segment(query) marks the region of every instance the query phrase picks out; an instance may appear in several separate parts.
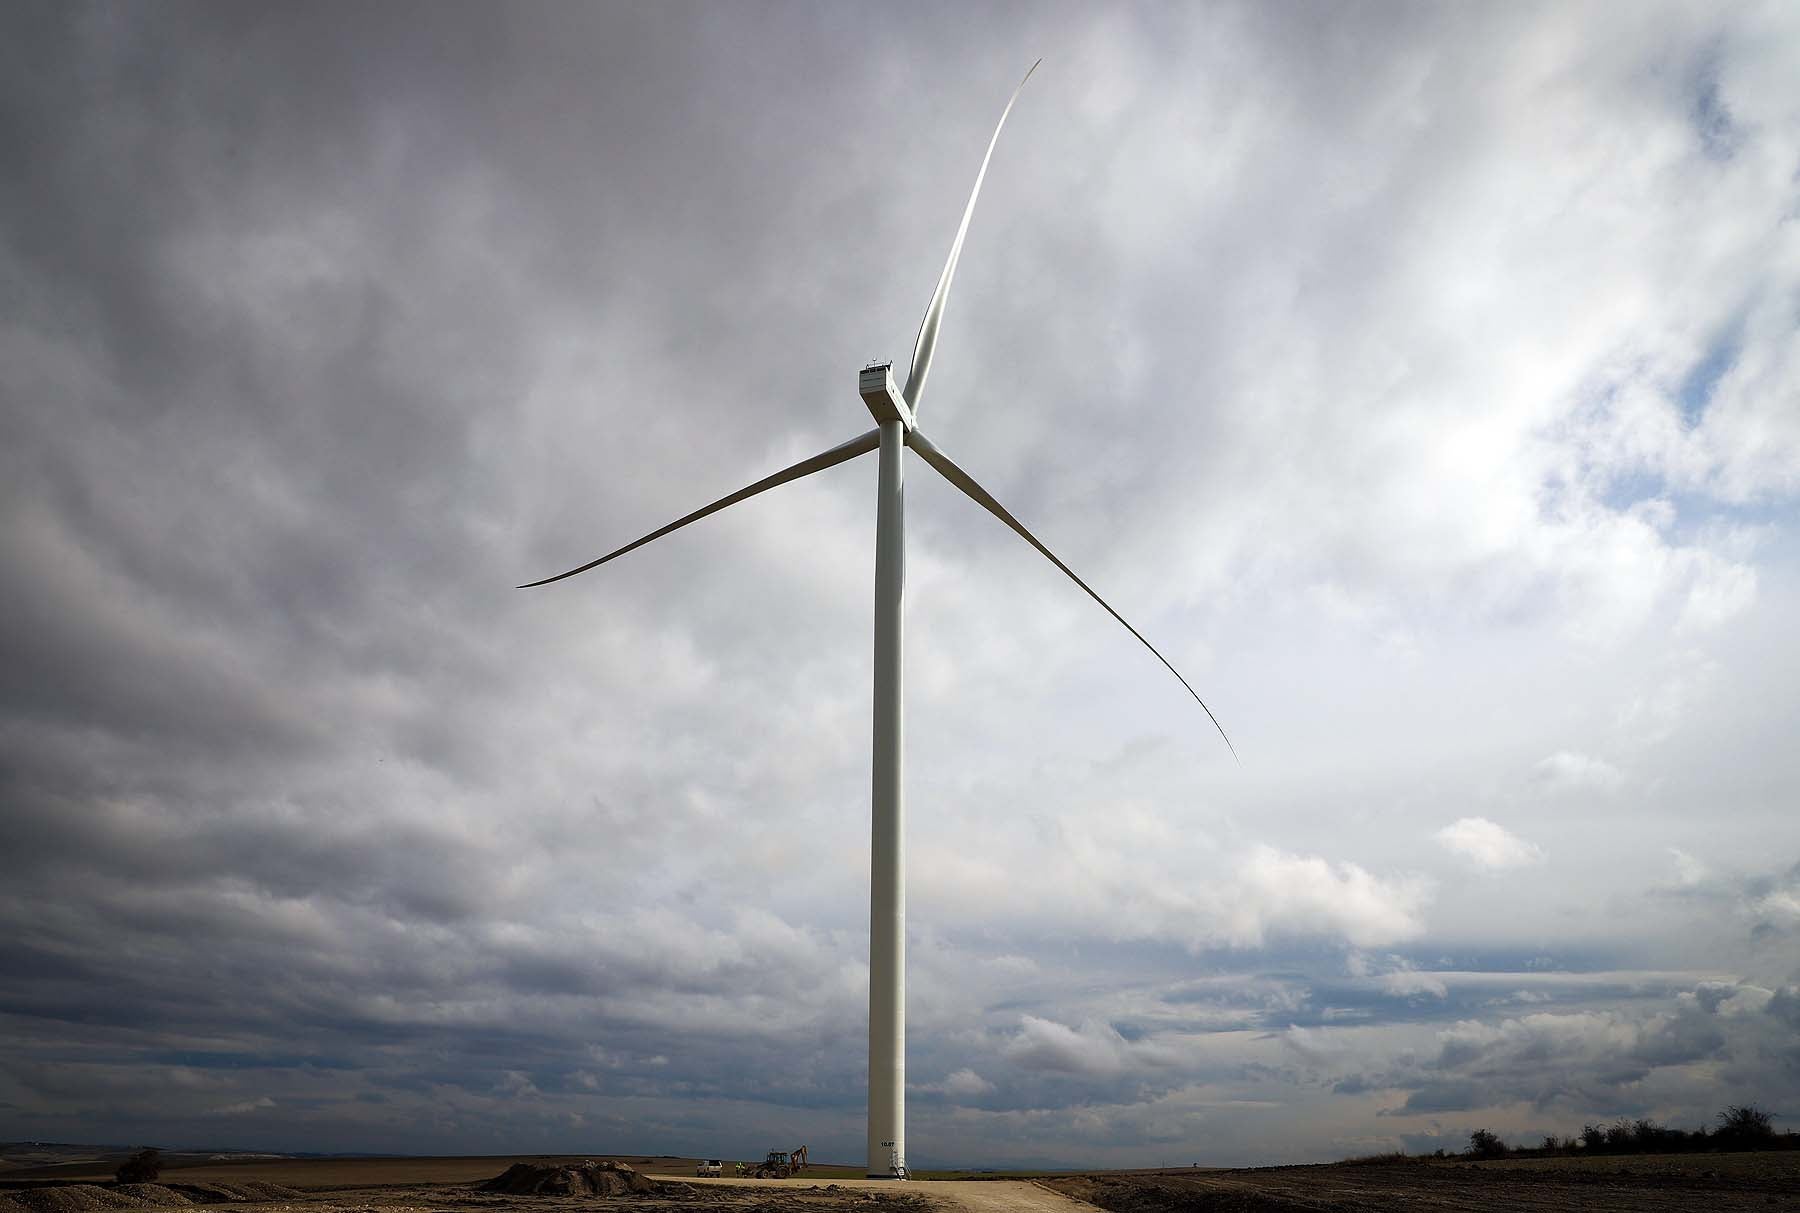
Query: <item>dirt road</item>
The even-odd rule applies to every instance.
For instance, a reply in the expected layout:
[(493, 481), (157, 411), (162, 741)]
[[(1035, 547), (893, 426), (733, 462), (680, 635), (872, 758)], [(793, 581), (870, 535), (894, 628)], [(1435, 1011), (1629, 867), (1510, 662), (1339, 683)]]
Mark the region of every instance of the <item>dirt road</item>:
[(953, 1208), (974, 1213), (1093, 1213), (1093, 1207), (1034, 1181), (1005, 1180), (979, 1181), (936, 1181), (921, 1183), (915, 1186), (928, 1199), (943, 1199)]
[(805, 1178), (747, 1181), (727, 1178), (683, 1181), (690, 1184), (735, 1188), (748, 1195), (763, 1193), (764, 1198), (812, 1199), (835, 1193), (854, 1193), (853, 1206), (862, 1208), (867, 1197), (900, 1198), (925, 1202), (931, 1207), (951, 1213), (1091, 1213), (1093, 1207), (1032, 1180), (975, 1180), (917, 1181), (898, 1184), (890, 1180), (846, 1179), (823, 1181)]

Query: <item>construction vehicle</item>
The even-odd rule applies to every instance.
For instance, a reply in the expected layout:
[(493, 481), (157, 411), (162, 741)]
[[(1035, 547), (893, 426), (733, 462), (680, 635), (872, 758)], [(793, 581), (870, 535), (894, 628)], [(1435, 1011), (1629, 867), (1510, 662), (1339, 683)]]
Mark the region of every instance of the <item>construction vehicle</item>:
[(807, 1148), (803, 1145), (790, 1152), (778, 1151), (770, 1151), (763, 1162), (756, 1164), (749, 1174), (753, 1178), (790, 1178), (804, 1171), (807, 1165)]

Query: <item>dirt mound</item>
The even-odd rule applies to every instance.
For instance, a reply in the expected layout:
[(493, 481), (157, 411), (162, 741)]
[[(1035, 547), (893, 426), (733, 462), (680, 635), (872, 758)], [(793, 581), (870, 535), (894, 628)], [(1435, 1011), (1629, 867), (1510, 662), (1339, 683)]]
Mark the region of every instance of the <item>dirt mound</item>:
[(207, 1204), (226, 1203), (263, 1202), (295, 1199), (303, 1195), (302, 1191), (284, 1185), (260, 1181), (225, 1182), (221, 1181), (200, 1181), (179, 1184), (171, 1194), (179, 1198), (168, 1202), (172, 1204), (189, 1203)]
[(103, 1213), (104, 1209), (145, 1209), (168, 1208), (192, 1202), (183, 1195), (159, 1184), (116, 1184), (107, 1189), (95, 1184), (57, 1184), (48, 1188), (27, 1188), (13, 1193), (0, 1213)]
[(188, 1205), (193, 1203), (186, 1195), (172, 1188), (157, 1183), (129, 1183), (115, 1185), (111, 1191), (129, 1196), (144, 1206), (165, 1207)]
[(501, 1175), (478, 1186), (481, 1190), (519, 1195), (593, 1195), (612, 1196), (647, 1193), (654, 1189), (654, 1183), (625, 1163), (584, 1161), (577, 1164), (547, 1163), (516, 1163)]

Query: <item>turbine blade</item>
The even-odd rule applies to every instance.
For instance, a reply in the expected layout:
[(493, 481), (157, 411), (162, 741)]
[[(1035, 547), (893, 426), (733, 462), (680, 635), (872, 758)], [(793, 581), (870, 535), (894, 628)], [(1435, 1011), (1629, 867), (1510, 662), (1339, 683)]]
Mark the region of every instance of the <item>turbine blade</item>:
[(847, 461), (876, 449), (879, 444), (879, 429), (868, 432), (819, 454), (790, 466), (712, 503), (618, 549), (585, 564), (554, 576), (516, 587), (522, 589), (545, 585), (571, 577), (599, 566), (689, 524), (770, 489)]
[(1214, 714), (1180, 672), (1133, 626), (1041, 542), (989, 493), (916, 429), (907, 432), (906, 442), (931, 466), (952, 484), (1004, 523), (1060, 569), (1144, 645), (1180, 682), (1206, 713), (1236, 760), (1235, 748)]
[(1039, 59), (1027, 72), (1005, 107), (988, 146), (944, 268), (921, 325), (903, 395), (908, 407), (916, 414), (934, 351), (940, 322), (974, 208), (991, 156), (1007, 117), (1025, 83), (1043, 60)]

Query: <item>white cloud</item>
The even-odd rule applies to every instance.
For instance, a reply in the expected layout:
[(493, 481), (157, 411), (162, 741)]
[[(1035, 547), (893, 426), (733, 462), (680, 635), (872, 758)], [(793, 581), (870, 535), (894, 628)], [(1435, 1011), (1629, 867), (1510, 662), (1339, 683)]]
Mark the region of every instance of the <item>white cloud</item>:
[(1217, 931), (1235, 947), (1258, 946), (1271, 935), (1322, 935), (1340, 937), (1358, 948), (1390, 943), (1418, 936), (1424, 929), (1423, 911), (1433, 895), (1430, 881), (1420, 876), (1380, 877), (1351, 862), (1333, 863), (1321, 857), (1287, 853), (1268, 846), (1256, 846), (1236, 863), (1230, 884), (1214, 899), (1213, 909), (1221, 921)]
[(528, 1074), (517, 1070), (508, 1070), (503, 1072), (495, 1087), (495, 1092), (511, 1099), (541, 1098), (542, 1093), (536, 1086)]
[(1707, 551), (1695, 555), (1693, 579), (1681, 611), (1679, 625), (1683, 630), (1703, 631), (1717, 628), (1748, 609), (1756, 599), (1757, 575), (1754, 568), (1727, 560)]
[(1719, 663), (1701, 650), (1683, 647), (1669, 654), (1645, 672), (1649, 685), (1631, 693), (1617, 713), (1616, 726), (1624, 745), (1630, 749), (1642, 751), (1658, 745), (1678, 733), (1715, 687), (1721, 671)]
[(938, 1092), (952, 1097), (971, 1098), (990, 1094), (996, 1090), (995, 1086), (972, 1069), (966, 1067), (949, 1074), (941, 1083), (920, 1085), (917, 1090)]
[(1535, 863), (1542, 856), (1537, 846), (1511, 833), (1497, 823), (1482, 817), (1461, 818), (1440, 830), (1434, 835), (1442, 847), (1483, 869), (1500, 870)]
[(1390, 995), (1403, 998), (1424, 995), (1442, 1000), (1448, 997), (1449, 989), (1447, 984), (1441, 977), (1411, 968), (1401, 968), (1383, 975), (1380, 979), (1381, 988)]
[(1624, 782), (1624, 774), (1620, 769), (1602, 759), (1571, 751), (1563, 750), (1544, 758), (1533, 768), (1536, 779), (1543, 785), (1558, 791), (1594, 790), (1599, 791), (1614, 791)]
[(1396, 954), (1378, 957), (1359, 950), (1352, 950), (1345, 956), (1345, 969), (1352, 977), (1371, 980), (1376, 987), (1392, 997), (1408, 998), (1424, 995), (1439, 999), (1448, 998), (1449, 986), (1443, 978), (1433, 973), (1421, 971), (1412, 960)]
[(1684, 887), (1694, 887), (1703, 883), (1709, 875), (1708, 867), (1698, 859), (1678, 847), (1670, 847), (1666, 850), (1671, 856), (1675, 864), (1679, 884)]
[(1011, 1063), (1026, 1069), (1093, 1076), (1113, 1076), (1134, 1064), (1134, 1046), (1105, 1024), (1085, 1023), (1076, 1029), (1058, 1022), (1032, 1015), (1023, 1015), (1020, 1020), (1018, 1031), (1007, 1043), (1002, 1054)]
[(276, 1107), (276, 1101), (268, 1095), (211, 1108), (200, 1114), (211, 1117), (234, 1117), (247, 1115)]
[(1774, 890), (1754, 900), (1749, 907), (1752, 913), (1761, 918), (1786, 923), (1800, 923), (1800, 887)]
[[(1434, 887), (1426, 876), (1407, 872), (1378, 873), (1358, 863), (1292, 851), (1263, 842), (1223, 849), (1202, 830), (1182, 827), (1179, 816), (1130, 808), (1083, 808), (1038, 821), (1036, 830), (1022, 829), (989, 812), (917, 848), (911, 872), (940, 912), (979, 914), (985, 921), (1029, 924), (1035, 931), (1055, 922), (1058, 931), (1072, 938), (1160, 940), (1193, 948), (1256, 948), (1275, 938), (1325, 939), (1362, 947), (1390, 944), (1421, 934)], [(1003, 964), (995, 977), (1028, 975)], [(1029, 871), (1038, 878), (1021, 882), (1016, 874)], [(1110, 777), (1102, 774), (1096, 784), (1104, 789)], [(1050, 795), (1069, 795), (1068, 788), (1055, 788)]]

